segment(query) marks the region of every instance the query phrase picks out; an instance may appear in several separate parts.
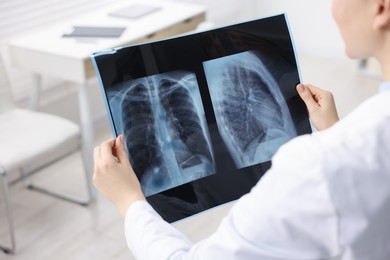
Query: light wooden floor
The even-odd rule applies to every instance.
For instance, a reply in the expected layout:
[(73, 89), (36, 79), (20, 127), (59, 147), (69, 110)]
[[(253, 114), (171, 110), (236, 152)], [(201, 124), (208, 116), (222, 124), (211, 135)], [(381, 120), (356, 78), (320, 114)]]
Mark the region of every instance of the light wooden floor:
[[(16, 255), (5, 255), (0, 251), (0, 259), (8, 260), (75, 259), (134, 259), (125, 244), (121, 220), (114, 207), (105, 199), (98, 195), (96, 202), (86, 208), (46, 196), (23, 188), (21, 184), (17, 183), (10, 188), (11, 193), (18, 250)], [(367, 97), (375, 93), (379, 80), (367, 78), (357, 75), (355, 63), (334, 61), (330, 59), (318, 59), (302, 56), (300, 60), (302, 73), (304, 82), (310, 82), (330, 90), (334, 93), (341, 117), (345, 115), (359, 103)], [(82, 173), (81, 155), (77, 153), (42, 171), (33, 179), (45, 185), (54, 187), (58, 190), (70, 191), (83, 196), (84, 189), (84, 181)], [(221, 219), (234, 203), (231, 203), (174, 224), (181, 230), (194, 242), (206, 237), (214, 231)], [(107, 123), (96, 130), (97, 137), (96, 144), (112, 136)], [(4, 210), (0, 204), (0, 243), (6, 242), (7, 236), (5, 221)]]

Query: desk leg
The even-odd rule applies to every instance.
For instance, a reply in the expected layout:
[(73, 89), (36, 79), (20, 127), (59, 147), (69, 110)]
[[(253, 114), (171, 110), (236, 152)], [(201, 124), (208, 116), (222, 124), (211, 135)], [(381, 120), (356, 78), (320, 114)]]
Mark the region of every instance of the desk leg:
[(40, 74), (35, 73), (31, 76), (33, 76), (32, 81), (33, 79), (32, 90), (29, 106), (30, 110), (32, 110), (37, 111), (39, 108), (39, 104), (40, 94), (41, 90), (42, 78)]
[(93, 156), (94, 140), (94, 135), (92, 115), (90, 108), (89, 100), (87, 90), (87, 83), (84, 83), (79, 86), (78, 91), (79, 107), (80, 119), (82, 135), (82, 141), (84, 161), (85, 166), (87, 173), (87, 183), (89, 194), (93, 197), (96, 195), (92, 186), (93, 166)]

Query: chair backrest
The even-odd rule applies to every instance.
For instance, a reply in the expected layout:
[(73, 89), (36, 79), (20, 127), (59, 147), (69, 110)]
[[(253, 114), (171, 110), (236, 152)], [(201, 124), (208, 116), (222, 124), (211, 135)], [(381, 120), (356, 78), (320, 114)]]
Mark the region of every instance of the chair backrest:
[(14, 106), (10, 90), (10, 85), (8, 76), (0, 52), (0, 114), (4, 112), (8, 111), (14, 108)]

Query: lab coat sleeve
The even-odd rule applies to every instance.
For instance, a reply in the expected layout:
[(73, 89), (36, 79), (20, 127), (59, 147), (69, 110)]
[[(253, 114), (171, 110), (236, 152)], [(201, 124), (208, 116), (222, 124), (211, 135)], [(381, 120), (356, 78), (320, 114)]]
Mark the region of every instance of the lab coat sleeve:
[(138, 259), (281, 259), (336, 259), (340, 252), (338, 237), (338, 220), (324, 176), (326, 169), (326, 158), (318, 148), (314, 137), (308, 135), (295, 139), (282, 147), (273, 160), (273, 166), (249, 193), (238, 200), (228, 215), (224, 218), (216, 232), (209, 237), (195, 244), (191, 243), (182, 233), (166, 222), (157, 214), (147, 202), (141, 201), (135, 203), (128, 209), (125, 219), (125, 231), (128, 247)]

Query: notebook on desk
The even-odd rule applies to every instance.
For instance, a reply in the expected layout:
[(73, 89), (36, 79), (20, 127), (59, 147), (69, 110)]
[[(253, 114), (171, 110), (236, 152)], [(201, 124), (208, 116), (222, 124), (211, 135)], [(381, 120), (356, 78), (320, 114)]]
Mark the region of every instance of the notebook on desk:
[(73, 28), (71, 32), (63, 34), (63, 37), (110, 37), (115, 38), (120, 37), (126, 28), (127, 27), (104, 27), (84, 26), (73, 26)]

